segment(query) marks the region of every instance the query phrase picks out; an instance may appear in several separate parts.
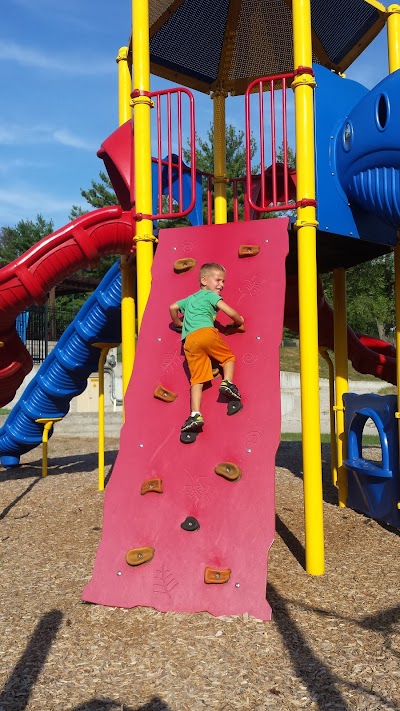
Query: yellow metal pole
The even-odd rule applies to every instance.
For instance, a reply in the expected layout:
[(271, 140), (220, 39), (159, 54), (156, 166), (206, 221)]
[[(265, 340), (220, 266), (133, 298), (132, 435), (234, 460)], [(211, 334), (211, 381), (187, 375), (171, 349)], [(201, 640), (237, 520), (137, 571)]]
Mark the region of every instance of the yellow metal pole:
[(327, 362), (329, 377), (329, 392), (330, 414), (330, 433), (331, 455), (331, 477), (332, 483), (335, 487), (337, 484), (337, 458), (336, 437), (335, 414), (334, 406), (335, 402), (334, 395), (335, 391), (334, 382), (334, 366), (326, 348), (321, 347), (319, 350), (321, 357)]
[(400, 5), (392, 4), (387, 8), (387, 26), (388, 48), (389, 72), (390, 74), (400, 68)]
[[(322, 471), (320, 432), (317, 297), (316, 230), (317, 223), (315, 205), (298, 206), (296, 223), (298, 244), (299, 315), (302, 434), (304, 493), (306, 570), (312, 575), (324, 574), (324, 553)], [(315, 200), (314, 129), (313, 94), (315, 83), (311, 74), (298, 74), (293, 83), (295, 104), (297, 190), (297, 200)], [(312, 63), (311, 22), (310, 0), (292, 0), (294, 52), (294, 67), (310, 67)]]
[(145, 216), (152, 214), (151, 146), (151, 124), (150, 113), (153, 101), (145, 94), (150, 91), (150, 59), (149, 36), (149, 5), (148, 0), (132, 0), (132, 39), (133, 61), (133, 83), (134, 95), (132, 101), (134, 125), (134, 164), (135, 186), (135, 203), (137, 216), (144, 215), (143, 219), (138, 219), (135, 239), (136, 243), (138, 331), (140, 331), (141, 324), (151, 287), (151, 270), (153, 258), (153, 244), (154, 240), (152, 220)]
[[(388, 47), (389, 70), (390, 74), (400, 68), (400, 5), (389, 5), (387, 12), (387, 25)], [(398, 243), (394, 250), (395, 282), (395, 301), (396, 323), (396, 363), (397, 385), (397, 411), (396, 416), (398, 420), (398, 428), (399, 446), (400, 444), (400, 247)], [(397, 238), (399, 243), (399, 232)]]
[[(122, 299), (121, 304), (122, 350), (122, 365), (123, 397), (125, 395), (132, 372), (134, 362), (136, 341), (135, 334), (135, 311), (134, 288), (134, 267), (129, 265), (128, 258), (123, 255), (121, 262)], [(118, 64), (119, 121), (119, 125), (126, 123), (131, 117), (130, 95), (131, 91), (131, 76), (128, 63), (128, 47), (121, 47), (116, 60)]]
[(213, 101), (214, 131), (214, 204), (215, 224), (225, 224), (227, 221), (227, 206), (226, 187), (227, 183), (226, 168), (226, 131), (225, 106), (226, 94), (220, 90), (213, 93), (212, 97)]
[(34, 421), (38, 423), (44, 425), (42, 436), (42, 478), (46, 477), (48, 473), (48, 440), (49, 434), (55, 422), (62, 420), (61, 416), (56, 418), (39, 418)]
[(118, 344), (114, 343), (103, 343), (94, 343), (93, 346), (100, 349), (99, 366), (98, 364), (99, 382), (98, 409), (98, 491), (104, 491), (105, 475), (105, 418), (104, 395), (104, 368), (105, 362), (108, 352), (111, 348), (115, 348)]
[(337, 460), (338, 476), (337, 480), (339, 507), (346, 507), (348, 484), (347, 471), (343, 464), (346, 454), (345, 419), (344, 411), (343, 396), (348, 390), (348, 354), (347, 331), (346, 294), (346, 271), (342, 268), (334, 269), (333, 276), (334, 328), (335, 379), (335, 409), (336, 416)]

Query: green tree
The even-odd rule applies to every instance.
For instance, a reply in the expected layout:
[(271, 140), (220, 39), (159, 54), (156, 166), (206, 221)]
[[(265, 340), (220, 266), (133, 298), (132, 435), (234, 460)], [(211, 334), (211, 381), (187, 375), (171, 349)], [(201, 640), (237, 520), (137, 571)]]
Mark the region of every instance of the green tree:
[[(394, 269), (393, 254), (390, 253), (350, 268), (346, 274), (347, 296), (347, 309), (348, 325), (356, 332), (363, 333), (386, 340), (391, 338), (395, 322), (394, 287)], [(329, 302), (333, 304), (333, 283), (331, 274), (324, 274), (322, 278), (325, 294)]]
[(15, 227), (11, 227), (7, 226), (0, 229), (0, 265), (4, 266), (23, 254), (38, 241), (44, 237), (52, 233), (54, 229), (54, 224), (52, 220), (46, 221), (42, 215), (38, 214), (35, 222), (31, 220), (20, 220)]
[[(244, 177), (246, 173), (246, 150), (244, 136), (244, 132), (235, 128), (232, 124), (228, 124), (226, 128), (226, 172), (228, 179)], [(214, 175), (214, 140), (212, 123), (210, 125), (207, 131), (207, 139), (196, 137), (196, 166), (198, 170)], [(233, 189), (232, 185), (227, 185), (227, 199), (228, 221), (233, 220)], [(241, 205), (243, 201), (244, 186), (243, 182), (239, 182), (237, 191), (239, 204), (239, 219), (243, 218), (243, 209)], [(207, 223), (207, 195), (205, 189), (203, 195), (203, 220)], [(190, 145), (183, 152), (185, 162), (190, 165)], [(256, 150), (256, 145), (255, 140), (251, 137), (251, 157), (254, 157)], [(253, 172), (257, 172), (258, 168), (256, 167)]]

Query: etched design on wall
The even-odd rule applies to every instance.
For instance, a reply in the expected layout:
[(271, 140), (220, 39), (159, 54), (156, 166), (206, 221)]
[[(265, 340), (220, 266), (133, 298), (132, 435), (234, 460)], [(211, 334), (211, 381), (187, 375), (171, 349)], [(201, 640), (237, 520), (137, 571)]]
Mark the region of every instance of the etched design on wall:
[(261, 433), (257, 431), (252, 431), (247, 433), (246, 438), (246, 445), (248, 446), (252, 446), (257, 445), (260, 443), (261, 439)]
[(174, 588), (179, 584), (173, 576), (170, 570), (164, 566), (164, 563), (161, 568), (157, 570), (154, 577), (153, 590), (154, 593), (166, 594), (170, 599), (172, 598), (171, 593)]
[(161, 368), (163, 372), (170, 372), (182, 366), (181, 360), (179, 356), (179, 352), (177, 350), (172, 353), (165, 353), (162, 358), (161, 364)]
[(194, 243), (191, 241), (186, 241), (182, 244), (182, 248), (185, 253), (192, 252), (194, 247)]
[(258, 359), (258, 355), (252, 352), (247, 352), (243, 354), (242, 359), (245, 364), (250, 365), (254, 364)]
[(249, 279), (245, 280), (239, 285), (239, 290), (240, 294), (237, 304), (246, 296), (252, 297), (260, 292), (263, 282), (263, 280), (257, 275), (255, 275)]
[(194, 502), (196, 507), (201, 500), (205, 501), (209, 501), (209, 497), (208, 492), (210, 487), (203, 484), (205, 477), (201, 476), (195, 478), (187, 468), (185, 471), (188, 475), (190, 477), (191, 483), (184, 486), (184, 491)]

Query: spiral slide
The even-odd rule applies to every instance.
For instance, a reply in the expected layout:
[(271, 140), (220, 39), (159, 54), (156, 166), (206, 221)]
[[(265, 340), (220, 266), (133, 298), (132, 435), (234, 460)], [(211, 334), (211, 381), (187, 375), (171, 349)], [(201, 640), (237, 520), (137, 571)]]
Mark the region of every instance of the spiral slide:
[(16, 328), (16, 317), (32, 303), (40, 304), (45, 302), (48, 291), (70, 274), (86, 266), (96, 264), (104, 254), (129, 254), (132, 248), (132, 239), (133, 229), (131, 212), (125, 212), (118, 206), (99, 209), (79, 218), (38, 242), (23, 255), (0, 270), (0, 342), (4, 345), (0, 349), (0, 408), (13, 399), (18, 388), (32, 367), (31, 357), (19, 337)]
[(71, 399), (81, 393), (86, 388), (88, 375), (97, 370), (100, 352), (93, 342), (116, 343), (121, 342), (121, 273), (118, 261), (108, 272), (99, 286), (86, 302), (73, 322), (66, 330), (41, 367), (37, 375), (30, 383), (0, 430), (0, 453), (2, 465), (8, 468), (18, 465), (20, 455), (39, 445), (42, 439), (43, 425), (35, 421), (40, 418), (62, 418), (68, 413)]

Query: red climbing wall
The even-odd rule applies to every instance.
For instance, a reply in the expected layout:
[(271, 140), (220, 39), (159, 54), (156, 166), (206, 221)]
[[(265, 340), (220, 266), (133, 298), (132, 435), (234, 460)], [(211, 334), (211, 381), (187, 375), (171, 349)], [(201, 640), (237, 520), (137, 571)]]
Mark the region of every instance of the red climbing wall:
[[(153, 270), (153, 284), (139, 339), (134, 372), (126, 396), (126, 421), (121, 434), (120, 450), (105, 496), (103, 535), (97, 554), (92, 579), (83, 592), (83, 600), (105, 605), (122, 607), (145, 606), (164, 611), (189, 612), (207, 611), (215, 615), (238, 615), (246, 612), (257, 618), (270, 619), (271, 611), (266, 599), (268, 552), (274, 537), (274, 495), (275, 457), (280, 437), (279, 345), (281, 341), (285, 287), (285, 260), (288, 246), (287, 219), (271, 219), (254, 223), (161, 230)], [(198, 268), (206, 261), (220, 262), (228, 269), (223, 299), (245, 316), (247, 332), (226, 336), (236, 355), (235, 381), (242, 395), (244, 410), (227, 417), (227, 402), (218, 392), (220, 377), (204, 390), (202, 412), (206, 424), (194, 444), (180, 443), (180, 428), (189, 413), (189, 387), (179, 333), (174, 332), (169, 316), (169, 304), (198, 289)], [(126, 551), (143, 547), (154, 548), (154, 558), (140, 565), (131, 567), (125, 560)], [(236, 481), (230, 481), (216, 474), (214, 468), (222, 462), (232, 462), (242, 469), (242, 477)], [(174, 272), (174, 261), (191, 256), (197, 261), (196, 269), (180, 274)], [(163, 402), (152, 395), (159, 384), (179, 395), (173, 403)], [(143, 481), (161, 478), (163, 491), (140, 494)], [(260, 252), (257, 256), (238, 258), (240, 244), (260, 245)], [(194, 517), (201, 527), (197, 530), (184, 531), (181, 525), (187, 517)], [(216, 583), (205, 583), (205, 567), (215, 569), (210, 578)], [(218, 583), (224, 577), (219, 571), (231, 570), (228, 582)], [(217, 318), (224, 325), (230, 320), (220, 311)]]

